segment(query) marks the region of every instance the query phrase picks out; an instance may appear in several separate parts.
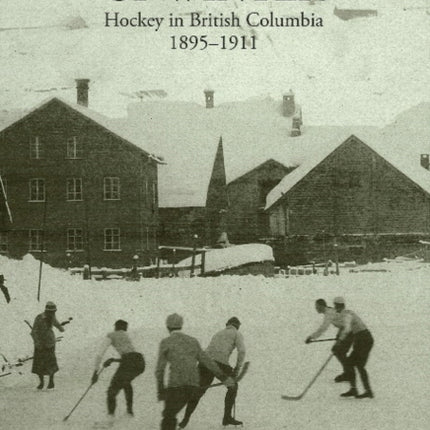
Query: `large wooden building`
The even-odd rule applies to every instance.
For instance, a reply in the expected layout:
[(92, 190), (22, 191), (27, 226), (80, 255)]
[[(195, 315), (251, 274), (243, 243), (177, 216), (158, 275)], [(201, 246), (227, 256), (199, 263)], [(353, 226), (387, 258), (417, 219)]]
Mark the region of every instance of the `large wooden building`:
[[(115, 130), (109, 119), (88, 109), (88, 80), (77, 80), (78, 104), (69, 103), (58, 98), (49, 99), (0, 131), (0, 172), (12, 217), (3, 215), (0, 220), (0, 252), (11, 257), (21, 257), (28, 252), (53, 265), (62, 267), (87, 264), (111, 267), (130, 265), (134, 254), (141, 256), (141, 263), (149, 263), (156, 255), (158, 223), (158, 202), (157, 183), (159, 159), (144, 150)], [(3, 203), (3, 214), (6, 207)]]
[(400, 255), (419, 248), (418, 239), (430, 236), (430, 178), (428, 153), (412, 156), (405, 140), (403, 149), (394, 145), (395, 140), (389, 139), (391, 146), (383, 142), (383, 132), (363, 140), (353, 135), (330, 151), (323, 152), (304, 163), (282, 180), (268, 195), (266, 209), (270, 217), (271, 234), (277, 249), (277, 261), (285, 263), (310, 261), (314, 259), (335, 258), (369, 260)]

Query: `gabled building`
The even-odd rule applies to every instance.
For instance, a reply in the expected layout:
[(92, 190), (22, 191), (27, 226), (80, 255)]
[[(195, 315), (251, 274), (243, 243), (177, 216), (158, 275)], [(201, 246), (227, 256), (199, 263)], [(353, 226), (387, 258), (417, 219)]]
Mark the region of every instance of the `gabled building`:
[[(401, 118), (410, 116), (407, 112), (394, 124), (374, 133), (362, 134), (359, 138), (353, 135), (333, 147), (320, 152), (286, 176), (267, 196), (266, 210), (270, 218), (271, 234), (277, 244), (277, 261), (285, 263), (311, 261), (312, 259), (335, 258), (337, 253), (342, 255), (343, 259), (373, 259), (406, 254), (408, 250), (419, 249), (418, 239), (430, 236), (430, 186), (428, 130), (417, 129), (411, 121)], [(423, 110), (430, 114), (429, 105), (423, 105), (414, 112), (423, 115)], [(420, 145), (422, 153), (417, 152)]]
[(98, 266), (117, 267), (131, 264), (132, 258), (137, 253), (141, 258), (141, 263), (149, 262), (156, 254), (158, 223), (158, 201), (157, 184), (159, 159), (139, 146), (142, 142), (130, 139), (115, 128), (109, 119), (88, 109), (88, 80), (77, 80), (77, 105), (57, 98), (49, 99), (4, 127), (0, 132), (0, 170), (14, 221), (0, 223), (1, 252), (12, 257), (21, 257), (28, 252), (55, 266), (64, 266), (89, 264)]
[(117, 125), (152, 145), (152, 151), (163, 154), (167, 165), (159, 174), (160, 218), (160, 240), (162, 244), (192, 246), (196, 233), (199, 238), (198, 245), (215, 245), (221, 231), (225, 227), (230, 243), (246, 243), (260, 241), (269, 235), (269, 220), (264, 210), (266, 194), (288, 173), (315, 151), (314, 143), (319, 141), (323, 145), (332, 137), (340, 133), (346, 138), (349, 134), (339, 127), (313, 127), (304, 125), (301, 107), (290, 89), (279, 101), (268, 97), (216, 105), (214, 91), (207, 89), (204, 93), (205, 106), (189, 102), (151, 101), (130, 105), (127, 119), (118, 121)]

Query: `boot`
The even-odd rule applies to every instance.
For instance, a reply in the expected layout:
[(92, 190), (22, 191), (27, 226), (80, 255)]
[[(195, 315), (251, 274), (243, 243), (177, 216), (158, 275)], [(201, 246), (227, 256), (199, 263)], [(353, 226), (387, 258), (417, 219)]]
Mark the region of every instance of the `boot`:
[(42, 390), (44, 386), (44, 379), (43, 375), (39, 375), (39, 378), (40, 382), (38, 386), (37, 387), (38, 390)]
[(356, 388), (352, 387), (349, 391), (346, 392), (341, 394), (340, 396), (343, 397), (357, 397), (358, 395)]
[(55, 387), (54, 383), (54, 379), (53, 375), (50, 375), (49, 382), (47, 388), (50, 389), (54, 389)]
[(354, 396), (359, 399), (366, 398), (374, 398), (373, 392), (369, 389), (367, 390), (361, 394), (359, 395)]
[(225, 426), (230, 425), (239, 426), (243, 424), (243, 422), (241, 421), (239, 421), (234, 418), (230, 416), (226, 416), (223, 418), (222, 425)]

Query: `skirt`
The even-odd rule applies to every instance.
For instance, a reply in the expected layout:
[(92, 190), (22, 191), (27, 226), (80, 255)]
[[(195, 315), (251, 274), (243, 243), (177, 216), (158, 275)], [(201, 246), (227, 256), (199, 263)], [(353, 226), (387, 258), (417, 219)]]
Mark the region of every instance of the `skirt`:
[(40, 375), (50, 375), (56, 373), (59, 369), (55, 353), (55, 346), (50, 348), (35, 348), (32, 369), (32, 373)]

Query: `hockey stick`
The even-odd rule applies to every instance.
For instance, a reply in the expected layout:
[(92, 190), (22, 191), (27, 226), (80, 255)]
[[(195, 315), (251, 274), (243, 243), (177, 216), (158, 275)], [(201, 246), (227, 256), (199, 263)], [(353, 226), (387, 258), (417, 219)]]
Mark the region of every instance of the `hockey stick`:
[(319, 370), (317, 373), (306, 387), (303, 392), (299, 395), (298, 396), (294, 396), (282, 395), (281, 398), (285, 400), (299, 400), (304, 397), (304, 396), (307, 392), (309, 389), (314, 383), (318, 377), (326, 367), (333, 356), (332, 352), (330, 355), (323, 365)]
[[(249, 368), (250, 362), (248, 361), (246, 362), (245, 362), (239, 375), (233, 380), (237, 383), (241, 381), (247, 372)], [(217, 383), (210, 385), (202, 387), (200, 388), (205, 390), (211, 388), (223, 385), (223, 382), (219, 382), (221, 383)]]
[(323, 342), (330, 341), (334, 341), (338, 339), (335, 338), (328, 338), (324, 339), (312, 340), (308, 343)]
[[(67, 416), (64, 417), (63, 421), (67, 421), (68, 419), (81, 402), (87, 394), (91, 388), (94, 384), (92, 381), (91, 383), (80, 398), (79, 399)], [(104, 367), (103, 366), (97, 374), (97, 376), (101, 376), (100, 375), (103, 371), (106, 368)]]

